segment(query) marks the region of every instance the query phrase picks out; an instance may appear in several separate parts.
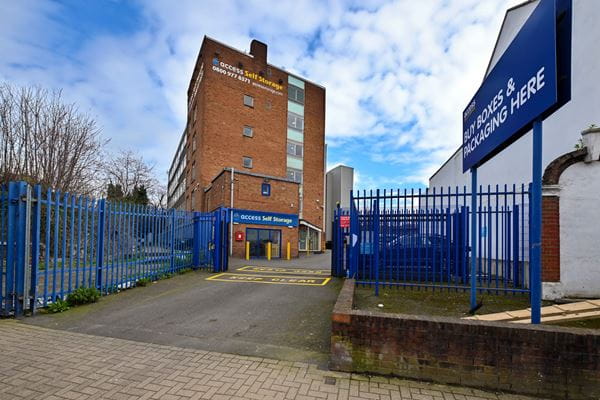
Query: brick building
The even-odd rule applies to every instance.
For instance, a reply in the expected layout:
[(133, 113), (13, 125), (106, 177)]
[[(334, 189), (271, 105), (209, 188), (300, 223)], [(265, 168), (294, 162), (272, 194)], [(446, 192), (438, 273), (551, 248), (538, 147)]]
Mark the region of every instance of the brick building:
[(249, 55), (205, 36), (193, 72), (188, 91), (188, 121), (169, 173), (168, 201), (170, 206), (183, 209), (208, 212), (221, 207), (230, 208), (232, 217), (231, 231), (233, 256), (244, 256), (244, 242), (249, 240), (251, 257), (264, 257), (267, 241), (272, 243), (273, 257), (285, 257), (289, 241), (293, 258), (303, 251), (319, 251), (324, 248), (325, 232), (324, 214), (325, 124), (325, 91), (323, 87), (267, 63), (267, 45), (256, 40), (252, 40)]

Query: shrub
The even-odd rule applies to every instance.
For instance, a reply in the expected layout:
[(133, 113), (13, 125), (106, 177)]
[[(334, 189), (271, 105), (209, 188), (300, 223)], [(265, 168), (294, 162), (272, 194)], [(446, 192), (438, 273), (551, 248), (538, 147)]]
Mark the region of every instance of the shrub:
[(136, 284), (138, 286), (143, 286), (141, 287), (147, 286), (150, 282), (151, 284), (151, 279), (149, 278), (142, 278), (138, 280)]
[(192, 268), (183, 268), (178, 271), (178, 274), (185, 274), (192, 271)]
[(56, 301), (49, 305), (48, 305), (47, 309), (49, 313), (60, 313), (66, 311), (70, 309), (68, 302), (58, 298), (57, 297)]
[(101, 295), (100, 291), (93, 287), (88, 288), (84, 287), (80, 287), (70, 293), (67, 297), (67, 303), (72, 306), (81, 305), (95, 302), (99, 299)]

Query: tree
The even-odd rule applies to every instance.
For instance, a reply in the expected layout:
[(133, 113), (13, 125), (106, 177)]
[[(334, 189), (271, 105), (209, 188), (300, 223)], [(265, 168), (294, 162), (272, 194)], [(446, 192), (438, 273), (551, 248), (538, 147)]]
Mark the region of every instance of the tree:
[(94, 119), (78, 110), (75, 105), (63, 102), (61, 91), (48, 91), (37, 86), (17, 87), (3, 82), (0, 86), (0, 182), (15, 180), (23, 180), (66, 192), (89, 194), (97, 188), (97, 172), (101, 162), (103, 149), (107, 142), (101, 138), (100, 132)]
[(154, 165), (149, 164), (140, 156), (131, 151), (121, 151), (114, 156), (107, 159), (103, 164), (102, 170), (104, 174), (104, 178), (106, 187), (106, 194), (108, 199), (124, 201), (137, 204), (146, 205), (150, 203), (157, 205), (156, 203), (160, 198), (162, 191), (162, 187), (154, 174)]

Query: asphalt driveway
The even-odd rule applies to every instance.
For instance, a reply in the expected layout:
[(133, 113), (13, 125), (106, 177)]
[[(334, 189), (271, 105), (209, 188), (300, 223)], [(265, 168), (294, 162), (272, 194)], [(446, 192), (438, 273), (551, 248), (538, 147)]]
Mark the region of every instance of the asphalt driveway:
[[(329, 351), (330, 315), (342, 282), (335, 279), (308, 279), (316, 274), (322, 278), (328, 278), (329, 264), (329, 253), (288, 261), (263, 262), (231, 260), (228, 279), (218, 280), (206, 280), (216, 275), (206, 272), (192, 272), (102, 298), (98, 303), (75, 308), (61, 314), (38, 315), (24, 319), (25, 323), (56, 329), (145, 342), (244, 355), (326, 364)], [(276, 276), (281, 278), (258, 278), (254, 276)], [(268, 268), (247, 268), (248, 265)], [(310, 285), (314, 280), (318, 285)]]

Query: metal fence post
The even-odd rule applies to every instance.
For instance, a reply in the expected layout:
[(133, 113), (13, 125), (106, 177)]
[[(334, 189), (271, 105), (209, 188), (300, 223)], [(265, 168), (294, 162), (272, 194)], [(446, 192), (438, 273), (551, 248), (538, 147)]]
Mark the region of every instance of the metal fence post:
[(34, 193), (32, 217), (33, 222), (32, 226), (31, 249), (31, 277), (29, 294), (30, 300), (29, 308), (33, 314), (36, 307), (38, 279), (38, 272), (40, 248), (41, 213), (41, 208), (42, 194), (41, 185), (36, 185), (34, 188)]
[(373, 233), (374, 239), (373, 237), (372, 250), (374, 252), (375, 264), (375, 296), (379, 296), (379, 276), (380, 262), (379, 258), (380, 248), (380, 239), (379, 235), (380, 229), (380, 212), (379, 208), (380, 192), (378, 188), (376, 192), (377, 199), (374, 205), (373, 216), (374, 220)]
[(220, 248), (221, 246), (221, 213), (219, 209), (213, 213), (214, 227), (213, 250), (213, 272), (220, 272), (221, 256)]
[(193, 221), (193, 236), (192, 261), (192, 265), (194, 269), (198, 268), (200, 265), (199, 253), (200, 251), (200, 212), (194, 212)]
[(28, 301), (28, 288), (29, 282), (25, 282), (30, 278), (28, 272), (29, 268), (29, 240), (30, 218), (29, 209), (30, 189), (29, 185), (25, 182), (16, 182), (16, 189), (16, 260), (14, 274), (14, 288), (15, 316), (21, 316)]
[(350, 192), (350, 222), (349, 247), (350, 245), (349, 258), (350, 269), (349, 278), (356, 278), (358, 269), (359, 247), (359, 226), (358, 213), (354, 201), (354, 197), (352, 189)]
[(171, 209), (171, 220), (170, 243), (170, 272), (174, 274), (175, 262), (175, 228), (176, 218), (175, 209)]
[(96, 288), (102, 292), (102, 275), (104, 256), (104, 246), (105, 224), (105, 218), (106, 200), (101, 198), (98, 203), (98, 213), (97, 236), (97, 244), (96, 277)]

